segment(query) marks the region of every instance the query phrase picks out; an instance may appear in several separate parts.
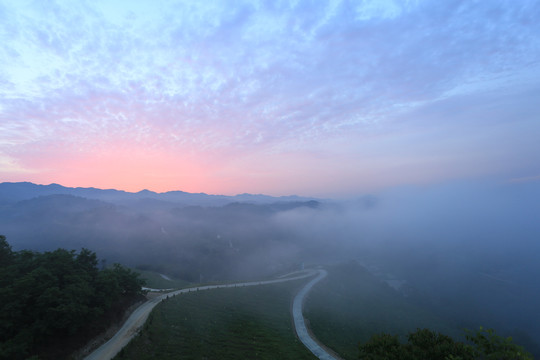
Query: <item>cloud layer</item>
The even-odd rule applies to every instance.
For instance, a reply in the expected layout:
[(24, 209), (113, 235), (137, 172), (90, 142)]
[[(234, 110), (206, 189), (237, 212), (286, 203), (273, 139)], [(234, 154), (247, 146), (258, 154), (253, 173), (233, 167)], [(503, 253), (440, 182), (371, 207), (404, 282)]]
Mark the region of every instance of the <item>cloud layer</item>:
[(23, 180), (79, 186), (115, 187), (130, 190), (146, 188), (161, 191), (174, 189), (227, 193), (241, 192), (292, 193), (327, 195), (359, 193), (383, 186), (485, 176), (507, 179), (537, 177), (540, 173), (534, 154), (540, 153), (539, 123), (534, 101), (539, 95), (540, 66), (539, 5), (536, 1), (504, 2), (343, 1), (293, 2), (256, 1), (220, 2), (173, 1), (157, 4), (150, 2), (32, 2), (25, 3), (0, 2), (0, 162), (2, 180)]

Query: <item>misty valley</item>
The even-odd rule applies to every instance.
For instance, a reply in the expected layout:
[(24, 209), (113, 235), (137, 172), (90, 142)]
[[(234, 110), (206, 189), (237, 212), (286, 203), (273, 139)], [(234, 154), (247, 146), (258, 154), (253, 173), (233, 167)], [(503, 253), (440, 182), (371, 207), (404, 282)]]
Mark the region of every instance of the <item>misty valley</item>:
[(540, 1), (394, 0), (246, 0), (224, 1), (170, 0), (0, 0), (0, 360), (301, 359), (340, 360), (509, 360), (540, 359), (540, 120)]
[[(460, 344), (469, 342), (465, 330), (494, 329), (499, 340), (509, 338), (535, 356), (539, 356), (540, 316), (537, 305), (540, 294), (537, 279), (540, 268), (535, 258), (538, 251), (538, 189), (528, 186), (480, 187), (473, 184), (453, 184), (430, 189), (405, 188), (344, 201), (295, 197), (278, 198), (246, 194), (233, 197), (183, 193), (128, 192), (24, 183), (1, 183), (0, 188), (0, 229), (11, 257), (3, 257), (1, 358), (84, 358), (93, 348), (86, 343), (125, 321), (124, 311), (168, 292), (208, 284), (233, 284), (274, 279), (282, 275), (324, 267), (329, 275), (311, 288), (302, 312), (313, 335), (337, 358), (358, 359), (360, 343), (378, 347), (374, 334), (388, 334), (402, 342), (419, 328), (454, 338)], [(137, 337), (117, 355), (119, 359), (172, 358), (177, 354), (199, 358), (251, 358), (255, 352), (261, 358), (273, 358), (279, 349), (280, 358), (310, 358), (314, 356), (296, 339), (289, 312), (293, 297), (308, 280), (294, 279), (289, 282), (187, 294), (166, 296), (151, 314)], [(44, 307), (44, 316), (35, 313), (32, 320), (15, 316), (11, 295), (24, 290), (24, 284), (34, 284), (16, 303), (29, 309)], [(61, 300), (74, 305), (65, 320), (59, 312)], [(40, 329), (49, 320), (67, 327)], [(14, 347), (25, 336), (33, 338), (29, 345)], [(55, 278), (55, 291), (43, 285)], [(91, 275), (79, 273), (86, 263)], [(23, 335), (33, 328), (38, 335)], [(111, 298), (95, 295), (105, 291)], [(89, 289), (76, 293), (76, 287)], [(91, 319), (98, 315), (100, 325)], [(63, 258), (67, 264), (57, 264)]]

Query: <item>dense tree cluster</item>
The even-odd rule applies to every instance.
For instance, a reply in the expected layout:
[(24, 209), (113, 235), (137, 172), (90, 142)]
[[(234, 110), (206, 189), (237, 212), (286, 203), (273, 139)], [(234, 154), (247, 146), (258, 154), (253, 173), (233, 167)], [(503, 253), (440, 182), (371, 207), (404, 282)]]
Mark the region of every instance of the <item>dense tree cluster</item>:
[(498, 335), (491, 329), (480, 328), (476, 333), (468, 331), (466, 337), (469, 343), (458, 342), (447, 336), (428, 329), (420, 329), (408, 335), (408, 342), (404, 344), (399, 341), (398, 336), (384, 333), (375, 335), (365, 344), (360, 344), (360, 360), (408, 360), (427, 359), (462, 360), (533, 360), (532, 356), (521, 347), (513, 343), (512, 338), (504, 338)]
[(41, 253), (25, 250), (16, 252), (12, 250), (5, 237), (0, 234), (0, 359), (23, 359), (36, 354), (51, 341), (55, 341), (72, 336), (110, 309), (114, 304), (126, 298), (138, 296), (144, 283), (136, 273), (118, 264), (100, 271), (96, 254), (84, 248), (79, 253), (62, 249)]

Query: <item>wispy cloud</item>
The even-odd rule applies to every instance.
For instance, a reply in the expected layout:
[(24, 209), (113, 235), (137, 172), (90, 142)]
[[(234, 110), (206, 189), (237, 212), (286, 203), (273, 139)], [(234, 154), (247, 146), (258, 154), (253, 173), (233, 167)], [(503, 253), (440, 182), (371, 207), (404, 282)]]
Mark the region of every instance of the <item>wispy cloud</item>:
[[(214, 158), (216, 167), (258, 154), (279, 163), (280, 156), (290, 156), (292, 150), (300, 163), (305, 153), (316, 153), (330, 144), (355, 143), (346, 159), (352, 167), (374, 162), (360, 154), (363, 141), (400, 134), (400, 146), (416, 148), (414, 137), (425, 124), (446, 129), (459, 113), (469, 113), (471, 104), (458, 104), (463, 95), (483, 100), (474, 116), (461, 116), (463, 134), (471, 127), (489, 127), (490, 106), (501, 97), (488, 95), (494, 91), (516, 97), (517, 89), (533, 89), (531, 83), (540, 77), (539, 5), (536, 1), (474, 3), (455, 1), (427, 2), (334, 1), (306, 2), (238, 2), (233, 5), (219, 2), (171, 1), (156, 5), (150, 2), (36, 2), (28, 4), (8, 3), (0, 7), (0, 150), (22, 165), (36, 162), (29, 158), (49, 151), (55, 143), (62, 149), (87, 155), (120, 142), (181, 157), (200, 154), (201, 158)], [(507, 110), (509, 114), (531, 106), (529, 91), (522, 102), (516, 101)], [(446, 135), (435, 135), (424, 144), (426, 153), (436, 148)], [(377, 154), (402, 151), (391, 144), (371, 145)], [(288, 169), (275, 167), (279, 179), (285, 179)], [(321, 168), (344, 158), (329, 159), (319, 163)], [(498, 120), (512, 127), (514, 119), (510, 116)], [(251, 169), (238, 168), (238, 180)], [(336, 177), (352, 176), (343, 170)], [(452, 155), (450, 146), (441, 157)], [(465, 148), (475, 141), (467, 138)], [(453, 102), (458, 108), (444, 108)], [(488, 143), (502, 140), (494, 136)]]

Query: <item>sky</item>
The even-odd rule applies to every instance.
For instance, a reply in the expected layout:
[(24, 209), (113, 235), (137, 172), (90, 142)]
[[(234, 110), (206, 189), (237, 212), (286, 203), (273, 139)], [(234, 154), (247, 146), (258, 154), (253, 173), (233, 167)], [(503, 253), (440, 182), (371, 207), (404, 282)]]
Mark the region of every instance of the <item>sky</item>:
[(57, 183), (70, 186), (162, 191), (176, 190), (230, 195), (247, 192), (273, 195), (338, 196), (363, 194), (397, 186), (434, 184), (457, 180), (487, 179), (504, 183), (540, 182), (540, 2), (534, 0), (442, 1), (385, 0), (333, 1), (46, 1), (0, 0), (0, 181), (29, 181), (41, 184)]

